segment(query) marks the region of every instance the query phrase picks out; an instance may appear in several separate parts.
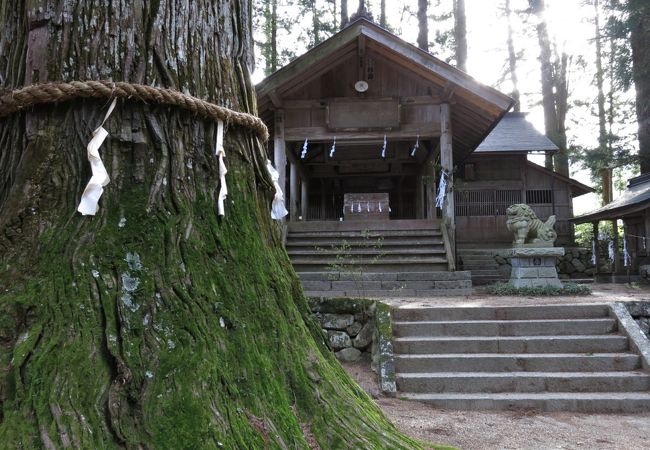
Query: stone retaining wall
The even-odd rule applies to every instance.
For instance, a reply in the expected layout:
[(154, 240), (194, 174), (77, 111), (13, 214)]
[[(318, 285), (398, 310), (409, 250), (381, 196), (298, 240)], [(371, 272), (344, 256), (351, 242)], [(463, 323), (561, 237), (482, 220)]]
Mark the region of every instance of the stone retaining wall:
[[(560, 279), (570, 279), (589, 278), (594, 276), (595, 272), (595, 267), (592, 263), (592, 253), (591, 249), (581, 248), (573, 248), (565, 247), (565, 256), (557, 258), (556, 268)], [(511, 262), (511, 258), (508, 256), (510, 249), (503, 249), (495, 251), (494, 260), (499, 265), (499, 269), (505, 276), (510, 277)]]
[(327, 337), (330, 345), (336, 357), (343, 361), (354, 362), (362, 359), (365, 353), (368, 358), (377, 353), (376, 349), (378, 340), (377, 335), (377, 327), (375, 319), (376, 311), (376, 301), (363, 299), (321, 298), (313, 298), (309, 300), (311, 310)]
[(637, 302), (625, 302), (625, 305), (630, 314), (637, 323), (641, 329), (644, 334), (650, 338), (650, 302), (639, 301)]

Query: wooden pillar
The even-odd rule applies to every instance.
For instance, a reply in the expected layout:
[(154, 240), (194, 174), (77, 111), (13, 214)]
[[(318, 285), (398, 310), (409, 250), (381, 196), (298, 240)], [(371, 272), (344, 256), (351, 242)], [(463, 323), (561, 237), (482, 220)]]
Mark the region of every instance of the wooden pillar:
[[(279, 176), (278, 183), (284, 193), (286, 190), (286, 166), (287, 162), (286, 147), (286, 143), (284, 137), (284, 110), (276, 110), (274, 116), (274, 164)], [(286, 196), (285, 194), (285, 208), (286, 206)]]
[(613, 237), (614, 255), (614, 259), (612, 269), (614, 273), (620, 273), (622, 269), (621, 266), (620, 255), (618, 247), (618, 226), (617, 219), (612, 220)]
[(442, 104), (440, 112), (441, 129), (440, 144), (441, 164), (442, 170), (446, 171), (448, 176), (447, 181), (447, 192), (443, 207), (443, 220), (447, 223), (451, 245), (455, 248), (455, 219), (453, 190), (454, 185), (453, 174), (452, 130), (451, 121), (451, 110), (449, 104)]
[[(650, 208), (646, 208), (645, 213), (644, 227), (645, 247), (645, 254), (643, 255), (647, 256), (650, 255), (650, 220)], [(642, 243), (642, 248), (644, 247)]]
[(592, 223), (593, 240), (595, 244), (594, 246), (595, 256), (594, 261), (595, 259), (595, 274), (598, 274), (601, 265), (601, 261), (599, 247), (599, 220)]
[(424, 212), (423, 193), (424, 186), (423, 185), (423, 179), (421, 175), (416, 176), (416, 191), (415, 195), (416, 209), (416, 219), (423, 219)]
[(425, 191), (426, 195), (426, 218), (429, 220), (436, 220), (436, 208), (435, 204), (436, 200), (436, 184), (435, 155), (433, 155), (426, 161)]
[(301, 212), (302, 220), (305, 221), (307, 220), (308, 210), (308, 181), (305, 177), (301, 181)]
[(289, 197), (290, 207), (289, 209), (290, 213), (290, 221), (297, 221), (299, 216), (298, 205), (298, 169), (295, 162), (290, 164), (290, 193)]

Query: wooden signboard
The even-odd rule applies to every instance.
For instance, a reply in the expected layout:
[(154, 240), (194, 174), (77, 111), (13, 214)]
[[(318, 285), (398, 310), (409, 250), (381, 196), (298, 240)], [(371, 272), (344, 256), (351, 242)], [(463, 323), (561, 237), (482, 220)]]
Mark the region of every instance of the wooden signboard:
[(327, 124), (330, 130), (348, 131), (371, 130), (389, 130), (398, 128), (400, 121), (400, 111), (398, 99), (393, 98), (386, 99), (350, 99), (330, 101), (327, 108)]

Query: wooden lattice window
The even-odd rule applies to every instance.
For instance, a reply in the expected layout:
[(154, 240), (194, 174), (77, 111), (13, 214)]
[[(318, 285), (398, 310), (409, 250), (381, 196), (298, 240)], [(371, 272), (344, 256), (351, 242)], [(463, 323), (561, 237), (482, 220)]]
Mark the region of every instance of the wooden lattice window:
[(530, 205), (541, 204), (553, 204), (553, 191), (549, 189), (544, 190), (526, 190), (526, 203)]
[(463, 191), (455, 191), (455, 212), (456, 216), (492, 216), (505, 215), (507, 207), (516, 203), (521, 203), (521, 190), (465, 190)]

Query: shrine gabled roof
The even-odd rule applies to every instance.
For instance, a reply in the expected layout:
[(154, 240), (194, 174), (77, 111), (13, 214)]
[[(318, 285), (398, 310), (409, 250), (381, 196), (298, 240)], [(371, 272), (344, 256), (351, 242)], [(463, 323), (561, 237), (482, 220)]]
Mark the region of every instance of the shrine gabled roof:
[(536, 130), (534, 126), (526, 118), (526, 113), (516, 112), (509, 112), (503, 118), (477, 148), (475, 153), (528, 152), (547, 151), (554, 152), (559, 150), (557, 146), (543, 134)]
[[(266, 78), (256, 86), (258, 105), (260, 116), (267, 121), (271, 119), (270, 114), (281, 103), (284, 93), (289, 91), (299, 84), (304, 84), (322, 75), (340, 63), (343, 56), (355, 51), (360, 40), (364, 41), (367, 49), (384, 57), (392, 63), (396, 69), (405, 71), (436, 86), (437, 94), (442, 101), (451, 104), (454, 153), (463, 158), (473, 151), (484, 139), (514, 103), (513, 99), (495, 89), (480, 83), (469, 75), (409, 43), (364, 18), (359, 18), (342, 30)], [(327, 97), (327, 92), (323, 92), (323, 97)]]
[(650, 174), (645, 174), (630, 180), (627, 188), (618, 198), (604, 206), (590, 213), (574, 218), (571, 221), (577, 224), (603, 220), (616, 219), (633, 214), (637, 214), (650, 207)]

